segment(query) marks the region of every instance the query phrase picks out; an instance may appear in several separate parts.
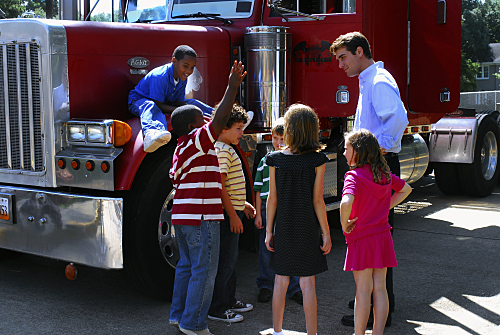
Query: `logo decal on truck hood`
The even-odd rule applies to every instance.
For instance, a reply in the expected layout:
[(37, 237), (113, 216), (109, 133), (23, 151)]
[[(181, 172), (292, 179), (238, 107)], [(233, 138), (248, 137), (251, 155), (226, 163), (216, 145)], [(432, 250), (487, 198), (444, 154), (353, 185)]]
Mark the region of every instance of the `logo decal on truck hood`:
[(319, 43), (315, 44), (309, 44), (305, 41), (301, 41), (295, 45), (292, 51), (292, 59), (294, 62), (301, 63), (308, 65), (312, 64), (321, 65), (324, 63), (332, 62), (332, 55), (329, 50), (331, 44), (328, 42), (323, 40)]
[(132, 57), (134, 58), (130, 58), (127, 63), (131, 67), (139, 69), (145, 68), (150, 65), (150, 61), (146, 58), (142, 57)]

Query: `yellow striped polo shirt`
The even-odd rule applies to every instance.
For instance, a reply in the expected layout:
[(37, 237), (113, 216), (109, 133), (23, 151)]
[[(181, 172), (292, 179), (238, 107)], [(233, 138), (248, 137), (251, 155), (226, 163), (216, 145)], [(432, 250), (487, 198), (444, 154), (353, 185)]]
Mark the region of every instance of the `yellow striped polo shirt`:
[(245, 179), (241, 161), (235, 150), (231, 146), (219, 141), (215, 142), (215, 148), (217, 155), (221, 174), (226, 174), (226, 180), (224, 185), (230, 197), (230, 199), (234, 209), (238, 211), (243, 211), (245, 207), (246, 194)]

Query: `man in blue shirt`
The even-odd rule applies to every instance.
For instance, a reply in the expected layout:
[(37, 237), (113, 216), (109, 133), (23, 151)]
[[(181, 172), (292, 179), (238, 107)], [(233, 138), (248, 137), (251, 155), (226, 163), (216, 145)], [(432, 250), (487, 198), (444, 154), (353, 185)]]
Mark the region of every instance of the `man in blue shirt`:
[(171, 137), (170, 133), (167, 129), (167, 122), (164, 113), (170, 114), (177, 107), (187, 104), (191, 104), (200, 108), (204, 114), (211, 116), (213, 108), (195, 99), (185, 99), (185, 92), (188, 76), (192, 74), (196, 65), (197, 59), (197, 54), (192, 48), (186, 45), (181, 45), (176, 48), (173, 53), (172, 62), (154, 69), (147, 74), (130, 93), (128, 101), (130, 113), (141, 117), (141, 123), (144, 139), (144, 151), (148, 152), (152, 152), (169, 141)]
[[(390, 169), (393, 174), (400, 176), (400, 167), (398, 155), (401, 149), (401, 141), (405, 129), (408, 124), (407, 113), (401, 98), (397, 83), (389, 72), (385, 70), (383, 62), (375, 62), (372, 57), (369, 43), (365, 36), (358, 32), (352, 32), (339, 36), (332, 44), (330, 50), (336, 57), (339, 62), (339, 67), (344, 70), (348, 77), (358, 76), (359, 82), (359, 95), (353, 130), (367, 129), (375, 135), (383, 152)], [(391, 315), (394, 309), (394, 296), (393, 291), (392, 268), (387, 268), (386, 286), (389, 299), (389, 308), (386, 326), (390, 326), (392, 320)], [(342, 323), (354, 327), (354, 315), (347, 315), (342, 318)], [(394, 209), (389, 212), (389, 224), (394, 228)], [(371, 315), (368, 324), (373, 323), (373, 319)], [(353, 304), (351, 301), (348, 305), (352, 308)]]

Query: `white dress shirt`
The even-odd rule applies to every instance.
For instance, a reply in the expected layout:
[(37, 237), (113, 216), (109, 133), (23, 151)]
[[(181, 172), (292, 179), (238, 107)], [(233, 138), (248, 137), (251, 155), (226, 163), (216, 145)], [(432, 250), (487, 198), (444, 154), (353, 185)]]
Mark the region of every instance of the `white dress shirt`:
[(408, 124), (407, 113), (400, 96), (399, 90), (395, 80), (389, 72), (385, 70), (383, 62), (377, 62), (367, 68), (359, 74), (359, 97), (355, 117), (354, 126), (353, 130), (367, 129), (375, 135), (380, 145), (387, 152), (399, 153), (401, 149), (401, 140), (405, 129)]

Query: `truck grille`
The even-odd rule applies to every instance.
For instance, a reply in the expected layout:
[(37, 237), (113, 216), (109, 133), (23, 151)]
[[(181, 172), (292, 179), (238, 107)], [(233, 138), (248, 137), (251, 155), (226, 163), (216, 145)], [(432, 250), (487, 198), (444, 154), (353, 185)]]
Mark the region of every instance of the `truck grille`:
[(40, 53), (38, 43), (14, 43), (0, 45), (0, 169), (6, 169), (16, 171), (23, 171), (40, 172), (44, 170), (41, 125)]

